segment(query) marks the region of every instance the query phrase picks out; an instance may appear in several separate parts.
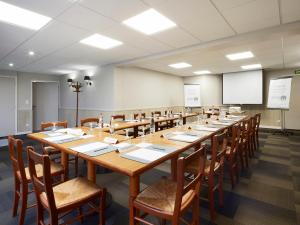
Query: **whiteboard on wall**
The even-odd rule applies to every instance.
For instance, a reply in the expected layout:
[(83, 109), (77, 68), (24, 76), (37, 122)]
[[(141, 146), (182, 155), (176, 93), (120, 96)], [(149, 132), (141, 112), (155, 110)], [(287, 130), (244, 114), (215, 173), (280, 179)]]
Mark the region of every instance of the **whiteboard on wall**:
[(198, 84), (185, 84), (184, 87), (184, 91), (185, 107), (200, 107), (201, 105), (201, 92), (200, 85)]
[(268, 99), (267, 108), (280, 109), (289, 109), (290, 98), (291, 90), (292, 77), (286, 77), (282, 78), (274, 79), (270, 80), (269, 87)]
[(263, 74), (262, 70), (255, 70), (253, 71), (246, 71), (230, 73), (223, 74), (223, 104), (263, 104)]

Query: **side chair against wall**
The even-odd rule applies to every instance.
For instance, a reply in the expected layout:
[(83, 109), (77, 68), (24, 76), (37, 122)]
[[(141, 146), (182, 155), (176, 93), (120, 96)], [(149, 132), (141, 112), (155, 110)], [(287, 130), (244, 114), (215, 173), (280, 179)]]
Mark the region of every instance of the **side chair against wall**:
[(257, 113), (255, 116), (256, 120), (255, 121), (255, 143), (257, 147), (258, 150), (259, 146), (259, 130), (261, 118), (261, 113)]
[[(112, 120), (115, 122), (121, 121), (125, 121), (125, 115), (123, 114), (120, 114), (116, 115), (112, 115), (111, 118), (110, 124)], [(126, 130), (119, 130), (114, 132), (117, 134), (120, 135), (126, 135)]]
[[(200, 149), (185, 157), (180, 157), (177, 162), (177, 176), (176, 181), (167, 178), (163, 178), (158, 182), (145, 188), (136, 198), (133, 203), (134, 219), (134, 223), (136, 224), (140, 222), (143, 224), (154, 225), (146, 220), (145, 217), (147, 214), (160, 218), (163, 224), (166, 224), (166, 220), (171, 221), (171, 225), (179, 225), (183, 221), (187, 224), (199, 225), (200, 210), (199, 207), (199, 192), (204, 169), (205, 158), (204, 153), (204, 147), (200, 148)], [(192, 207), (193, 216), (192, 223), (188, 223), (181, 218), (186, 211)], [(193, 176), (187, 181), (185, 178), (185, 172), (192, 172)], [(192, 171), (191, 169), (187, 170), (188, 166), (192, 161), (194, 166)], [(139, 210), (144, 213), (139, 216), (138, 214)]]
[[(227, 146), (227, 130), (222, 133), (214, 135), (212, 138), (211, 154), (211, 158), (206, 160), (206, 164), (204, 172), (205, 179), (203, 180), (205, 181), (203, 185), (208, 187), (208, 199), (202, 198), (200, 199), (208, 200), (211, 220), (214, 221), (215, 219), (215, 204), (214, 193), (217, 189), (219, 193), (219, 205), (223, 207), (223, 186), (224, 168), (225, 154)], [(217, 182), (215, 182), (215, 177), (216, 179)]]
[[(49, 214), (50, 225), (58, 225), (60, 220), (74, 210), (78, 210), (79, 214), (74, 218), (70, 219), (62, 224), (69, 224), (79, 219), (82, 222), (83, 217), (96, 211), (99, 213), (99, 225), (105, 225), (105, 220), (104, 213), (105, 203), (106, 189), (98, 186), (85, 178), (77, 177), (52, 187), (51, 183), (50, 170), (51, 161), (49, 155), (40, 155), (34, 151), (33, 147), (27, 147), (30, 174), (37, 200), (37, 225), (44, 225), (44, 211), (46, 210)], [(88, 204), (92, 208), (84, 215), (80, 207), (86, 204)], [(42, 171), (44, 175), (41, 180), (38, 176), (38, 172), (36, 169), (35, 165), (40, 165)], [(92, 201), (96, 201), (99, 200), (99, 207), (92, 204)]]
[[(42, 122), (41, 125), (41, 130), (44, 131), (52, 129), (55, 123), (55, 126), (61, 128), (67, 128), (68, 126), (68, 122), (66, 121), (57, 121), (59, 122)], [(60, 159), (60, 157), (61, 151), (51, 146), (46, 146), (42, 145), (43, 149), (43, 153), (48, 155), (50, 156), (54, 156), (54, 160), (59, 159)], [(71, 158), (70, 157), (69, 162), (74, 162), (75, 172), (75, 176), (78, 176), (78, 157), (76, 156), (73, 157), (75, 158)]]
[(250, 118), (247, 118), (242, 121), (241, 122), (241, 139), (239, 152), (242, 169), (248, 168), (249, 166), (249, 153), (250, 149), (249, 148), (249, 144)]
[(254, 157), (254, 153), (257, 149), (255, 138), (256, 134), (255, 133), (256, 121), (254, 120), (256, 120), (255, 116), (254, 116), (250, 118), (249, 137), (249, 153), (251, 158)]
[(99, 118), (85, 118), (80, 120), (80, 125), (83, 126), (87, 126), (88, 123), (95, 123), (99, 124)]
[[(32, 189), (31, 191), (28, 186), (31, 182), (29, 168), (24, 166), (23, 155), (24, 151), (23, 150), (23, 141), (19, 139), (16, 139), (9, 135), (8, 140), (9, 150), (9, 154), (12, 165), (15, 183), (14, 191), (13, 212), (12, 214), (14, 218), (17, 215), (20, 198), (21, 200), (21, 205), (19, 215), (19, 219), (18, 224), (23, 225), (24, 223), (26, 212), (29, 208), (35, 207), (35, 205), (27, 205), (28, 194), (34, 193)], [(62, 175), (64, 172), (64, 168), (59, 164), (52, 162), (49, 165), (49, 180), (52, 181), (52, 177)], [(43, 177), (43, 173), (42, 169), (40, 165), (35, 165), (35, 169), (38, 177), (39, 178)]]
[(236, 124), (232, 127), (230, 140), (231, 140), (226, 149), (226, 161), (228, 165), (229, 173), (231, 181), (232, 186), (232, 190), (233, 189), (237, 181), (238, 181), (239, 175), (238, 158), (241, 136), (240, 124)]

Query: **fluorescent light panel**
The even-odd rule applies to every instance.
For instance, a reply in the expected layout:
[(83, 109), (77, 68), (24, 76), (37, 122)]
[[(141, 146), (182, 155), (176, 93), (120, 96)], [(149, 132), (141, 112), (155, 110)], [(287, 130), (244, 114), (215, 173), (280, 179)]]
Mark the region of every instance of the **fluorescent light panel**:
[(254, 69), (258, 69), (262, 68), (262, 65), (260, 64), (253, 64), (249, 65), (244, 65), (240, 67), (245, 70)]
[(176, 26), (176, 24), (172, 21), (154, 9), (150, 9), (145, 11), (122, 22), (124, 24), (134, 29), (147, 35), (155, 34), (156, 33), (165, 30), (169, 29)]
[(199, 70), (201, 71), (197, 71), (193, 72), (194, 74), (199, 75), (211, 74), (211, 71), (207, 70)]
[(123, 43), (119, 41), (99, 34), (94, 34), (80, 41), (80, 43), (88, 45), (94, 47), (102, 49), (110, 49), (118, 46), (123, 44)]
[(245, 51), (247, 52), (243, 52), (231, 54), (226, 55), (226, 57), (230, 60), (239, 60), (243, 59), (252, 58), (254, 57), (253, 53), (250, 51)]
[(2, 21), (11, 24), (23, 27), (33, 30), (38, 30), (48, 23), (51, 19), (51, 18), (19, 7), (0, 1), (0, 21)]
[(181, 63), (177, 63), (168, 65), (168, 66), (174, 68), (179, 69), (191, 67), (193, 66), (189, 64), (184, 62), (179, 62)]

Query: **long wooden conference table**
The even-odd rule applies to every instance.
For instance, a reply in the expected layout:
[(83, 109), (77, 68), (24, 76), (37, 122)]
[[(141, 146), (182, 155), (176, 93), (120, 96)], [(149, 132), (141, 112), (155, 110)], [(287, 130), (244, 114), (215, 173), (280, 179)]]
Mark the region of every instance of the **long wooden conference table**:
[[(61, 162), (68, 175), (68, 159), (69, 155), (75, 155), (87, 161), (87, 176), (89, 180), (96, 182), (96, 166), (98, 165), (129, 177), (129, 208), (132, 209), (132, 204), (134, 199), (140, 192), (140, 176), (147, 171), (148, 171), (166, 161), (171, 159), (171, 176), (175, 181), (176, 177), (176, 170), (177, 160), (180, 154), (191, 148), (199, 147), (203, 141), (211, 139), (213, 135), (230, 127), (244, 118), (233, 120), (231, 124), (221, 125), (219, 121), (214, 126), (210, 126), (209, 124), (196, 122), (173, 128), (164, 130), (151, 134), (129, 140), (124, 136), (104, 132), (97, 128), (92, 129), (84, 127), (80, 128), (89, 135), (85, 138), (65, 143), (58, 144), (45, 140), (48, 134), (42, 133), (36, 133), (28, 134), (29, 138), (36, 140), (44, 144), (55, 147), (61, 151)], [(121, 143), (126, 143), (132, 145), (133, 147), (123, 150), (118, 150), (92, 157), (86, 154), (72, 150), (71, 147), (96, 142), (103, 142), (107, 137), (116, 139)], [(154, 146), (158, 146), (163, 152), (165, 147), (172, 150), (156, 160), (146, 163), (130, 159), (123, 156), (130, 152), (138, 150), (136, 145), (145, 145), (145, 143), (151, 144)], [(197, 133), (197, 138), (191, 142), (179, 141), (168, 137), (174, 135), (181, 133), (193, 136)], [(130, 209), (130, 224), (134, 225), (133, 213)], [(210, 118), (209, 123), (214, 123)], [(204, 126), (205, 129), (201, 131)]]

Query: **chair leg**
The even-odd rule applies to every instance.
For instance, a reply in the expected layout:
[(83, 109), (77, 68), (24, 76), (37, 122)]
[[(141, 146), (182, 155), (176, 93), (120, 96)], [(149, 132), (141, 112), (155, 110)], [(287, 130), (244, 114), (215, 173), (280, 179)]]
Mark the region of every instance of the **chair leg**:
[(224, 200), (223, 184), (223, 178), (224, 168), (223, 166), (220, 170), (218, 184), (219, 182), (218, 186), (219, 196), (219, 204), (222, 208)]
[[(79, 216), (82, 216), (82, 207), (80, 207), (79, 206), (78, 211)], [(80, 220), (81, 223), (83, 223), (83, 217), (81, 217)]]
[(245, 169), (244, 156), (243, 158), (244, 152), (244, 148), (242, 147), (239, 153), (240, 160), (241, 164), (241, 169), (244, 170)]
[(200, 211), (199, 202), (198, 198), (195, 198), (193, 205), (193, 223), (194, 225), (198, 225), (200, 224), (199, 220), (200, 216)]
[(53, 225), (58, 225), (58, 215), (57, 214), (53, 214), (51, 212), (49, 218), (50, 216), (49, 220), (50, 218), (50, 224)]
[(105, 211), (106, 195), (106, 190), (104, 187), (103, 190), (100, 196), (100, 200), (99, 213), (99, 225), (105, 225)]
[(14, 199), (13, 208), (12, 215), (14, 218), (17, 214), (18, 209), (18, 205), (20, 197), (20, 182), (19, 180), (15, 178), (15, 184)]
[(38, 225), (43, 224), (44, 224), (44, 214), (42, 205), (38, 202), (37, 203), (37, 223)]
[(234, 173), (234, 169), (232, 164), (231, 162), (229, 166), (230, 168), (229, 169), (230, 177), (232, 188), (233, 189), (234, 189), (235, 183)]
[(215, 214), (214, 199), (214, 183), (213, 178), (209, 178), (208, 185), (209, 193), (209, 197), (208, 195), (209, 201), (210, 215), (211, 221), (214, 221), (215, 219)]
[(160, 224), (161, 225), (166, 225), (166, 219), (161, 219)]
[(78, 158), (79, 157), (75, 156), (75, 177), (78, 177)]
[(23, 225), (24, 223), (27, 207), (28, 190), (28, 185), (27, 183), (25, 184), (22, 183), (21, 202), (22, 200), (20, 213), (19, 216), (19, 225)]

